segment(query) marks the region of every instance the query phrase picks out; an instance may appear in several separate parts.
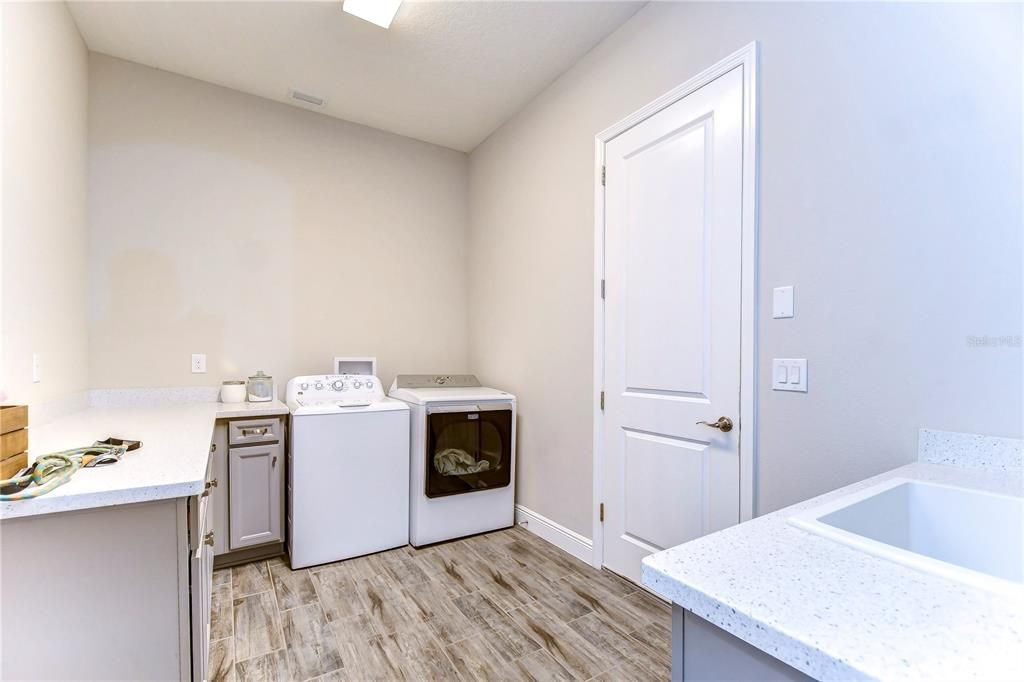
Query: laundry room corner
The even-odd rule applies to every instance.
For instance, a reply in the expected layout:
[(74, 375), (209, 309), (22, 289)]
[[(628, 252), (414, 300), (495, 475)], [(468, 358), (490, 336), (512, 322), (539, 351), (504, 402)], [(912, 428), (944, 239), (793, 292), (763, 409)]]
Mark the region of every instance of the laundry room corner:
[(709, 2), (702, 0), (253, 0), (0, 2), (0, 221), (0, 679), (219, 682), (813, 680), (1018, 680), (1024, 658), (1024, 96), (1024, 2)]

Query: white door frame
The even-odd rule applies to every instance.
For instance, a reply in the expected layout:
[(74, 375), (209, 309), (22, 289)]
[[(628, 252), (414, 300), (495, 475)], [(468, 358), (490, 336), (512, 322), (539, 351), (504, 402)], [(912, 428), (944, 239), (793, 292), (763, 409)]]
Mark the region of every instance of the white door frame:
[(603, 565), (603, 524), (599, 516), (604, 493), (603, 465), (605, 424), (600, 398), (604, 385), (604, 304), (602, 288), (605, 275), (605, 190), (603, 179), (606, 144), (612, 139), (735, 68), (743, 68), (743, 112), (741, 254), (741, 378), (739, 427), (740, 481), (740, 502), (739, 517), (741, 522), (753, 518), (756, 507), (757, 458), (756, 453), (757, 351), (757, 297), (758, 139), (757, 42), (754, 41), (647, 105), (601, 132), (595, 137), (595, 208), (594, 330), (593, 491), (593, 566), (599, 568)]

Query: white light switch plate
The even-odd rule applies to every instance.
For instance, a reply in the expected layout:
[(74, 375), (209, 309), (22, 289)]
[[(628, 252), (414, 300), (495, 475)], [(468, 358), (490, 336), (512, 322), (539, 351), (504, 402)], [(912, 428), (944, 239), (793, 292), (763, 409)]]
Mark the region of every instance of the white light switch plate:
[(777, 319), (794, 317), (794, 286), (787, 286), (777, 287), (773, 289), (773, 318)]
[(206, 366), (206, 354), (192, 354), (191, 359), (191, 369), (192, 373), (204, 373), (207, 371)]
[(807, 359), (783, 359), (777, 358), (773, 360), (772, 389), (782, 391), (807, 392)]

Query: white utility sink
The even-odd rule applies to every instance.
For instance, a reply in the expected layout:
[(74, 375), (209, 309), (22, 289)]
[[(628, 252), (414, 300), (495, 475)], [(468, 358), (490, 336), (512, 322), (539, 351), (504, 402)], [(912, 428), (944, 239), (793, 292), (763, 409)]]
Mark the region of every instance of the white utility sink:
[(1024, 498), (901, 478), (892, 479), (796, 514), (787, 520), (793, 525), (877, 556), (933, 574), (995, 592), (1024, 596)]

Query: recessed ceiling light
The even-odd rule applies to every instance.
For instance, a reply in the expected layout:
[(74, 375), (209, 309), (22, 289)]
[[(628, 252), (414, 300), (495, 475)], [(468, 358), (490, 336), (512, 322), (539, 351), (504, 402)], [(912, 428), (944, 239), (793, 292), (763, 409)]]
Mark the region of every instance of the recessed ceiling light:
[(344, 11), (386, 29), (390, 26), (398, 10), (402, 0), (344, 0), (343, 7)]

